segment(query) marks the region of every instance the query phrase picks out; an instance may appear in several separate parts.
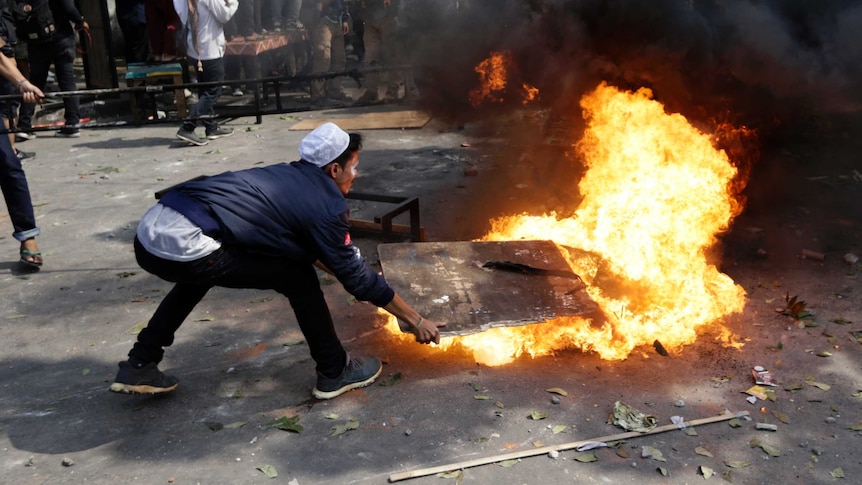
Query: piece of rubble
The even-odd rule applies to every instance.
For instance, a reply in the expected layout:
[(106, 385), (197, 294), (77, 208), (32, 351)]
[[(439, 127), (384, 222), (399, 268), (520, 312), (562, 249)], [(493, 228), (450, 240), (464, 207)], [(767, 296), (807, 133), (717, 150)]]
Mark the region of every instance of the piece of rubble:
[(778, 429), (776, 425), (767, 423), (756, 423), (755, 427), (757, 430), (761, 430), (776, 431)]

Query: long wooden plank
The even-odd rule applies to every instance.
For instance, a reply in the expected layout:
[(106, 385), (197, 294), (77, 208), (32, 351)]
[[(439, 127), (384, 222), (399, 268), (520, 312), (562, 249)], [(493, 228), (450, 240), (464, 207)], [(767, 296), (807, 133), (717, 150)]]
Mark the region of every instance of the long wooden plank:
[[(397, 481), (488, 464), (515, 459), (546, 454), (552, 451), (560, 451), (574, 449), (586, 444), (598, 442), (604, 443), (660, 433), (680, 429), (676, 423), (657, 427), (647, 432), (639, 432), (633, 431), (573, 442), (536, 448), (532, 449), (454, 463), (450, 464), (410, 471), (393, 473), (389, 477), (388, 481), (392, 483)], [(686, 426), (695, 426), (724, 421), (749, 415), (748, 411), (726, 414), (685, 422)]]
[(306, 119), (295, 124), (288, 129), (292, 131), (310, 131), (327, 122), (333, 122), (346, 131), (357, 130), (386, 129), (397, 129), (401, 128), (412, 129), (417, 129), (422, 127), (430, 121), (431, 115), (422, 111), (412, 110), (402, 110), (398, 111), (376, 112), (323, 118)]
[[(496, 327), (525, 325), (545, 322), (563, 316), (584, 315), (596, 311), (596, 305), (584, 291), (585, 285), (571, 270), (556, 245), (550, 241), (519, 241), (467, 242), (440, 242), (384, 244), (377, 247), (384, 276), (403, 299), (425, 317), (447, 322), (447, 326), (441, 329), (442, 336), (458, 336), (481, 332)], [(515, 263), (546, 270), (546, 274), (526, 274), (482, 267), (490, 261)]]

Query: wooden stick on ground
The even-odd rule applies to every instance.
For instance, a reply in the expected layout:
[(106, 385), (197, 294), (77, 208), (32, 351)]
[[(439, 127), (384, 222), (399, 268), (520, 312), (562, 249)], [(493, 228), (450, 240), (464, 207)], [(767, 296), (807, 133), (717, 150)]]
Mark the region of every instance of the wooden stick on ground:
[[(476, 459), (445, 465), (404, 472), (393, 473), (389, 477), (390, 483), (412, 478), (420, 477), (445, 472), (531, 456), (542, 455), (552, 451), (559, 451), (573, 449), (591, 442), (608, 442), (637, 437), (656, 434), (680, 428), (675, 424), (671, 424), (657, 427), (647, 432), (638, 432), (634, 431), (585, 440), (537, 448), (533, 449)], [(749, 415), (748, 410), (735, 413), (731, 413), (685, 422), (687, 427), (724, 421)]]

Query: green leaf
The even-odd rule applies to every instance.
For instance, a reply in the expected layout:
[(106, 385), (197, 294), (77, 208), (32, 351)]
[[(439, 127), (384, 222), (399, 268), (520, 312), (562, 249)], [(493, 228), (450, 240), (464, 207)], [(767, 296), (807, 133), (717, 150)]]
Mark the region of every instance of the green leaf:
[(329, 436), (336, 436), (347, 432), (351, 430), (358, 429), (360, 424), (358, 419), (353, 418), (346, 423), (336, 425), (332, 427), (332, 432)]
[(495, 406), (501, 409), (502, 409), (506, 406), (500, 401), (496, 401), (495, 404)]
[(510, 460), (505, 460), (497, 463), (499, 466), (507, 468), (511, 467), (518, 463), (520, 461), (517, 459), (512, 459)]
[(799, 383), (794, 383), (796, 384), (791, 384), (783, 388), (787, 391), (795, 391), (803, 389), (803, 384)]
[(835, 479), (841, 478), (845, 478), (845, 476), (842, 468), (839, 467), (834, 469), (829, 474)]
[(334, 413), (331, 413), (327, 414), (323, 417), (326, 419), (334, 420), (339, 418), (339, 415)]
[(396, 384), (401, 381), (403, 376), (401, 372), (398, 372), (392, 375), (391, 375), (379, 383), (382, 386), (391, 386)]
[(555, 425), (552, 430), (553, 434), (558, 434), (563, 432), (567, 432), (569, 426), (565, 425)]
[(246, 423), (245, 422), (237, 421), (239, 422), (235, 422), (224, 425), (225, 430), (226, 429), (237, 429), (242, 427), (246, 425)]
[(491, 398), (490, 396), (484, 395), (473, 395), (474, 399), (479, 400), (490, 400)]
[(304, 429), (303, 426), (298, 424), (300, 418), (298, 414), (294, 416), (290, 417), (285, 416), (267, 424), (263, 425), (263, 429), (274, 428), (297, 433), (301, 433)]
[(598, 461), (597, 453), (593, 452), (588, 452), (577, 455), (574, 459), (579, 462), (584, 463), (594, 462)]
[(732, 484), (733, 483), (731, 470), (726, 470), (726, 471), (722, 473), (721, 477), (726, 481)]
[(658, 467), (657, 470), (660, 474), (666, 477), (669, 476), (669, 473), (667, 469), (663, 467)]
[(476, 392), (480, 392), (482, 391), (482, 387), (481, 385), (477, 383), (473, 383), (472, 386), (474, 391)]
[(739, 418), (735, 418), (728, 421), (729, 426), (733, 428), (738, 428), (742, 426), (742, 422)]
[(714, 470), (711, 468), (700, 464), (699, 468), (699, 472), (703, 475), (704, 479), (710, 479), (714, 474)]
[(546, 389), (547, 392), (557, 394), (563, 396), (568, 396), (568, 395), (567, 391), (557, 387), (552, 387), (554, 388), (550, 388)]
[(278, 475), (277, 471), (275, 467), (271, 465), (266, 464), (255, 468), (265, 474), (270, 479), (277, 477)]
[(666, 462), (667, 460), (663, 457), (663, 453), (659, 449), (649, 446), (642, 446), (642, 455), (641, 453), (642, 458), (651, 458), (657, 461)]
[(538, 410), (532, 408), (530, 416), (532, 420), (536, 420), (536, 421), (544, 419), (548, 416), (547, 415), (546, 413), (539, 412)]
[(92, 371), (88, 368), (86, 368), (82, 370), (82, 376), (87, 376)]
[(859, 423), (849, 428), (849, 429), (853, 431), (862, 431), (862, 422)]
[(788, 415), (780, 412), (774, 411), (771, 413), (780, 421), (785, 424), (789, 424), (790, 423), (790, 419)]
[(724, 461), (725, 465), (731, 468), (736, 468), (734, 469), (743, 468), (750, 466), (750, 463), (745, 461)]

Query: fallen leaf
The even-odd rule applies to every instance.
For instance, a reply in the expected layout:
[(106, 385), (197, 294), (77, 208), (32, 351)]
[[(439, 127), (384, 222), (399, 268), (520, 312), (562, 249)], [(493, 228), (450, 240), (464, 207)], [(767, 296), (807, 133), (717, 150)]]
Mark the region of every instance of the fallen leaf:
[(396, 374), (391, 375), (386, 379), (380, 382), (380, 386), (391, 386), (396, 384), (401, 381), (403, 376), (401, 372), (397, 372)]
[(733, 428), (738, 428), (742, 426), (742, 422), (739, 418), (735, 418), (728, 421), (729, 426)]
[(733, 483), (731, 470), (726, 470), (726, 471), (722, 473), (721, 477), (726, 481), (730, 483)]
[(231, 396), (233, 398), (242, 398), (243, 396), (243, 392), (241, 389), (237, 389)]
[(809, 381), (808, 384), (812, 386), (816, 387), (824, 391), (828, 391), (831, 389), (831, 385), (814, 381)]
[(13, 315), (8, 315), (4, 317), (7, 319), (16, 319), (25, 318), (28, 316), (24, 314), (11, 314)]
[(216, 320), (214, 318), (214, 317), (204, 317), (193, 320), (196, 322), (207, 322)]
[(255, 468), (265, 474), (270, 479), (277, 477), (278, 475), (277, 471), (275, 467), (271, 465), (266, 464)]
[(354, 418), (346, 423), (342, 424), (338, 424), (332, 427), (332, 432), (330, 436), (336, 436), (344, 433), (351, 430), (358, 429), (360, 424), (358, 419)]
[(663, 467), (658, 467), (657, 470), (660, 474), (666, 477), (669, 476), (669, 473), (667, 469)]
[(531, 441), (531, 443), (534, 447), (539, 448), (544, 446), (544, 443), (540, 440), (535, 440)]
[(768, 444), (764, 443), (758, 439), (754, 439), (750, 441), (750, 447), (754, 448), (758, 447), (768, 454), (773, 457), (781, 456), (781, 451), (778, 449)]
[(568, 396), (568, 395), (567, 391), (557, 387), (552, 387), (554, 388), (549, 388), (545, 391), (556, 394), (563, 396)]
[(804, 385), (800, 383), (796, 383), (786, 386), (784, 389), (787, 391), (795, 391), (803, 389)]
[(556, 425), (558, 426), (554, 426), (552, 430), (553, 434), (558, 434), (562, 432), (566, 432), (567, 431), (569, 427), (566, 425)]
[(495, 404), (496, 407), (503, 409), (506, 406), (500, 401), (496, 401)]
[(501, 466), (506, 468), (511, 467), (518, 463), (520, 461), (517, 459), (513, 459), (509, 460), (505, 460), (497, 463), (497, 465)]
[(858, 391), (851, 395), (853, 397), (858, 398), (862, 398), (862, 391)]
[(486, 395), (473, 395), (474, 399), (479, 400), (487, 400), (491, 399), (491, 397)]
[(836, 479), (841, 478), (845, 478), (845, 476), (842, 468), (838, 467), (838, 468), (833, 469), (830, 473), (831, 476)]
[(828, 351), (823, 351), (816, 354), (819, 357), (831, 357), (832, 355), (832, 353)]
[(667, 461), (663, 456), (662, 452), (656, 448), (649, 446), (644, 445), (642, 448), (642, 452), (641, 454), (642, 458), (651, 458), (657, 461), (665, 462)]
[(246, 425), (246, 423), (245, 422), (237, 421), (239, 422), (235, 422), (224, 425), (225, 430), (226, 429), (237, 429), (242, 427)]
[(267, 424), (263, 425), (263, 429), (276, 428), (281, 430), (300, 433), (304, 430), (303, 426), (299, 425), (298, 422), (300, 418), (298, 414), (294, 416), (290, 417), (285, 416)]
[(616, 454), (620, 457), (625, 459), (629, 458), (630, 454), (626, 449), (622, 448), (617, 448), (616, 450)]
[(595, 452), (588, 452), (577, 455), (574, 459), (577, 461), (582, 463), (586, 463), (598, 461), (598, 458)]
[(82, 370), (82, 376), (87, 376), (92, 371), (88, 368), (86, 368)]
[(701, 475), (703, 475), (704, 479), (710, 479), (714, 474), (714, 472), (712, 468), (702, 465), (700, 466), (699, 467), (699, 471)]
[(695, 428), (693, 427), (686, 427), (686, 429), (684, 431), (685, 434), (689, 436), (698, 436), (698, 434)]
[(855, 431), (862, 431), (862, 422), (859, 423), (853, 426), (849, 427), (850, 430)]
[(790, 422), (789, 416), (783, 413), (775, 411), (771, 413), (780, 421), (785, 424), (789, 424)]
[(724, 461), (725, 465), (731, 468), (736, 468), (734, 469), (743, 468), (750, 466), (750, 462), (742, 461)]
[(210, 150), (203, 153), (207, 154), (220, 154), (222, 153), (220, 149), (213, 149), (215, 150)]
[(326, 419), (334, 420), (339, 418), (339, 415), (334, 413), (331, 413), (327, 414), (323, 417)]
[(695, 449), (695, 453), (699, 455), (709, 457), (713, 457), (714, 455), (703, 447), (698, 447)]
[(250, 127), (246, 127), (246, 131), (249, 132), (257, 131), (260, 128), (256, 126), (248, 126)]
[(126, 334), (135, 335), (139, 334), (141, 330), (146, 327), (147, 323), (146, 321), (142, 321), (135, 324)]
[(297, 339), (288, 340), (281, 345), (286, 346), (293, 346), (300, 345), (306, 342), (305, 341), (305, 340), (301, 338), (295, 338)]
[(473, 383), (472, 386), (475, 392), (479, 392), (482, 390), (482, 386), (481, 385), (477, 383)]
[(546, 415), (548, 414), (540, 412), (534, 409), (531, 410), (530, 418), (537, 421), (540, 420), (544, 419), (548, 416)]

